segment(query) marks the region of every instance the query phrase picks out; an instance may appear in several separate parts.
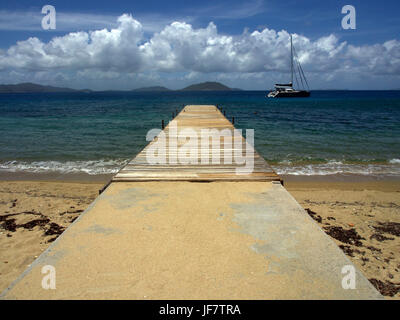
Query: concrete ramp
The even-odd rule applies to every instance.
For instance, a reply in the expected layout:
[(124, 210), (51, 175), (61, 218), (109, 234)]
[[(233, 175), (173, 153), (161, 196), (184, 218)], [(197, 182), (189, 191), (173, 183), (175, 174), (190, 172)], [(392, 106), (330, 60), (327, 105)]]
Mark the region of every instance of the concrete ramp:
[[(279, 182), (241, 182), (124, 182), (112, 183), (95, 201), (0, 297), (7, 299), (379, 299), (383, 298), (361, 273), (356, 269), (356, 289), (342, 289), (342, 267), (352, 264), (337, 246), (314, 222)], [(56, 273), (56, 290), (42, 288), (42, 268), (46, 265), (54, 266)]]

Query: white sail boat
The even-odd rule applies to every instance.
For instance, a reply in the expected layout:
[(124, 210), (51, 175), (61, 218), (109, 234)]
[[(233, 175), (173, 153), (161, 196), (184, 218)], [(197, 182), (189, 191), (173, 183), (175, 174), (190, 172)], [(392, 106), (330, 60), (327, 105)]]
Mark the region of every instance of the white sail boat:
[[(291, 67), (291, 82), (286, 84), (275, 84), (275, 90), (268, 93), (267, 97), (273, 98), (288, 97), (309, 97), (310, 93), (308, 83), (300, 63), (297, 56), (295, 49), (293, 46), (292, 35), (290, 35), (291, 51), (291, 62), (290, 60)], [(294, 77), (299, 87), (301, 82), (302, 90), (298, 90), (294, 89), (293, 85)], [(305, 91), (305, 85), (308, 88)]]

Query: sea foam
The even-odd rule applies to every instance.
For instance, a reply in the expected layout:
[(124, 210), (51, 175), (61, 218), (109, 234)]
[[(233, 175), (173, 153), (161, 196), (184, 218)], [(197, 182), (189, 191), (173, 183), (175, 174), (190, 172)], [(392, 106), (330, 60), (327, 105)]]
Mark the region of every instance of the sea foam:
[(128, 159), (117, 159), (111, 160), (99, 159), (101, 160), (77, 161), (35, 161), (31, 162), (19, 161), (9, 161), (0, 163), (0, 171), (7, 172), (30, 172), (35, 173), (56, 172), (64, 174), (79, 173), (86, 173), (90, 175), (109, 174), (115, 173), (129, 161)]

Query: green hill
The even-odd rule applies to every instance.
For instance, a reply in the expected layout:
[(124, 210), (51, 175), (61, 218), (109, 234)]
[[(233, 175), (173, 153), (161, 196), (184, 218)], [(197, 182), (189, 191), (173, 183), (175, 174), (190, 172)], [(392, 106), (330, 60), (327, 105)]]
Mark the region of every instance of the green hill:
[(19, 83), (21, 84), (5, 85), (0, 85), (0, 93), (34, 93), (41, 92), (45, 93), (52, 92), (89, 92), (91, 91), (87, 89), (83, 90), (77, 90), (68, 88), (64, 88), (49, 86), (45, 86), (32, 83)]
[(140, 92), (152, 92), (167, 91), (171, 91), (171, 90), (165, 87), (161, 86), (153, 86), (151, 87), (145, 87), (134, 89), (131, 91)]
[(232, 89), (220, 83), (216, 82), (202, 82), (204, 83), (195, 84), (191, 85), (180, 90), (181, 91), (232, 91)]

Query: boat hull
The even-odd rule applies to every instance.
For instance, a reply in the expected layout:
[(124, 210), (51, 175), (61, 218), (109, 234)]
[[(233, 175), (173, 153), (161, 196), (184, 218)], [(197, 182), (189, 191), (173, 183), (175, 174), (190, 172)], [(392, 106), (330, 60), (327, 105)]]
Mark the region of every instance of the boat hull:
[(309, 91), (301, 90), (294, 90), (294, 91), (287, 92), (289, 91), (273, 91), (268, 94), (268, 97), (277, 98), (289, 98), (294, 97), (292, 98), (301, 97), (308, 97), (310, 96), (310, 92)]

